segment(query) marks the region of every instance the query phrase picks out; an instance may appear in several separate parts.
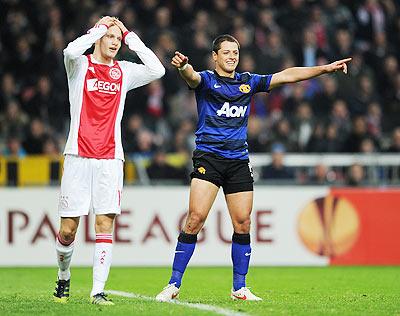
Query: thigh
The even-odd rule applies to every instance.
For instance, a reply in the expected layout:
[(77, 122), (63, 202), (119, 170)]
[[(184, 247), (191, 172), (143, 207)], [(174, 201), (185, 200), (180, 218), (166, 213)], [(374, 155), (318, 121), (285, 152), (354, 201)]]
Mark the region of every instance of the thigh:
[(225, 195), (235, 193), (242, 192), (253, 191), (253, 174), (251, 165), (248, 160), (234, 160), (229, 162), (224, 178), (223, 188)]
[(91, 168), (89, 159), (70, 155), (66, 155), (64, 160), (63, 173), (61, 181), (61, 187), (58, 209), (60, 217), (77, 217), (88, 214), (91, 201)]
[(219, 188), (212, 183), (205, 180), (194, 178), (191, 182), (190, 190), (189, 205), (189, 212), (195, 212), (204, 217), (208, 217), (207, 216), (214, 202), (218, 192)]
[(123, 182), (123, 161), (118, 159), (102, 159), (100, 160), (96, 160), (93, 172), (92, 207), (94, 214), (121, 214), (121, 201)]
[(239, 192), (225, 195), (227, 205), (233, 224), (237, 223), (241, 223), (249, 219), (252, 210), (253, 204), (253, 191), (248, 191), (246, 192)]

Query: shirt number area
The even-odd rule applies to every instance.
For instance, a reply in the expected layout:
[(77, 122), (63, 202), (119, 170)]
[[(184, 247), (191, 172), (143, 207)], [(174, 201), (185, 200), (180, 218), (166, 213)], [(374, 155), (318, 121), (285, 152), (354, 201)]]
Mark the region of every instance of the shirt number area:
[(221, 109), (217, 110), (217, 116), (234, 117), (244, 117), (245, 114), (247, 109), (247, 106), (237, 106), (235, 105), (231, 106), (229, 102), (225, 102), (222, 106)]

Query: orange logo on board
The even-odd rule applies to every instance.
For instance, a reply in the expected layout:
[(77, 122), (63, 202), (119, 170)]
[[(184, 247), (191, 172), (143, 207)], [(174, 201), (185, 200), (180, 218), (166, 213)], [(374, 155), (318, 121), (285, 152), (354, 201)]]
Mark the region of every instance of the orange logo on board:
[(308, 203), (302, 210), (298, 219), (298, 234), (304, 245), (311, 251), (321, 256), (335, 257), (344, 254), (350, 250), (357, 240), (360, 232), (360, 220), (357, 212), (353, 205), (346, 199), (330, 195), (316, 199)]

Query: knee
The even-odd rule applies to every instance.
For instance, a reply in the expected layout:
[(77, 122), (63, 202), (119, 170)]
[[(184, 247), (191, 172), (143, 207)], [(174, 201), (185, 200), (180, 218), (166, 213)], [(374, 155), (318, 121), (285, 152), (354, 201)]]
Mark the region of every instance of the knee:
[(75, 238), (76, 233), (77, 229), (74, 227), (61, 227), (61, 228), (59, 233), (62, 239), (63, 240), (67, 242), (72, 242)]
[(234, 231), (240, 234), (245, 234), (249, 233), (250, 229), (251, 221), (250, 216), (245, 216), (247, 217), (242, 217), (234, 219), (233, 221)]
[(206, 219), (206, 217), (202, 212), (196, 211), (190, 211), (188, 215), (188, 218), (185, 227), (184, 231), (187, 233), (192, 234), (197, 234), (201, 229)]

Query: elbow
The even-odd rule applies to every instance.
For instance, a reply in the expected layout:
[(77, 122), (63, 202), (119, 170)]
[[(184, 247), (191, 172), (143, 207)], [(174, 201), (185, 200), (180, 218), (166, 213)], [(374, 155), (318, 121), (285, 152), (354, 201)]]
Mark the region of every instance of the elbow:
[(70, 45), (68, 45), (63, 51), (64, 58), (65, 57), (72, 57), (72, 52), (70, 48)]
[(159, 75), (159, 78), (163, 77), (165, 75), (166, 71), (165, 67), (161, 65), (158, 75)]
[(160, 62), (158, 66), (153, 70), (154, 76), (155, 76), (157, 80), (158, 79), (164, 76), (166, 71), (164, 66)]

